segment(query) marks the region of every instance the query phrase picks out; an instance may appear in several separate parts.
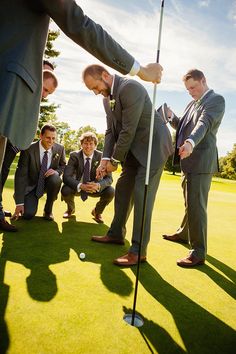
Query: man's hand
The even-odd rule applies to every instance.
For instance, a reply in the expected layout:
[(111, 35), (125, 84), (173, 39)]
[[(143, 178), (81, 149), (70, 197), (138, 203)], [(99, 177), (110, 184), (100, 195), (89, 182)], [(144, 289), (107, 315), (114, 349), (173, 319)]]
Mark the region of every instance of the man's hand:
[(185, 141), (183, 145), (179, 148), (179, 155), (181, 159), (183, 159), (190, 156), (193, 150), (192, 144), (190, 142), (186, 141)]
[(99, 191), (100, 187), (99, 183), (95, 182), (89, 182), (85, 184), (82, 183), (80, 186), (80, 189), (88, 193), (92, 193), (90, 194), (97, 193)]
[(45, 176), (46, 177), (48, 177), (56, 173), (56, 171), (52, 169), (50, 169), (46, 171)]
[(151, 82), (156, 83), (160, 83), (161, 81), (162, 73), (163, 69), (161, 65), (157, 63), (151, 63), (147, 65), (143, 67), (144, 66), (141, 66), (139, 71), (137, 74), (142, 80)]
[(12, 215), (11, 220), (18, 220), (20, 216), (22, 216), (24, 213), (24, 205), (20, 205), (16, 206), (14, 214)]
[(112, 165), (110, 161), (108, 161), (106, 167), (106, 172), (109, 173), (116, 171), (118, 167), (118, 165), (116, 166)]
[(106, 165), (107, 167), (108, 160), (101, 160), (100, 164), (96, 170), (96, 178), (97, 180), (101, 179), (107, 174), (106, 169)]

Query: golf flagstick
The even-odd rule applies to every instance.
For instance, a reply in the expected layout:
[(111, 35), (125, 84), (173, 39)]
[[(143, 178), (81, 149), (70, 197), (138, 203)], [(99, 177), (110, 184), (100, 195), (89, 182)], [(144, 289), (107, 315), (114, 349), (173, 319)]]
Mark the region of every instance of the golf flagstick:
[[(143, 237), (145, 221), (146, 212), (147, 196), (149, 180), (150, 170), (151, 155), (152, 151), (153, 131), (155, 112), (156, 97), (156, 93), (157, 83), (154, 84), (153, 99), (151, 117), (150, 124), (149, 141), (146, 172), (145, 184), (142, 216), (141, 231), (139, 249), (138, 255), (137, 270), (134, 295), (133, 308), (132, 314), (124, 314), (124, 320), (129, 324), (136, 327), (141, 327), (144, 323), (142, 318), (139, 315), (135, 314), (136, 305), (138, 288), (139, 274), (140, 264), (141, 252)], [(160, 15), (159, 32), (158, 36), (157, 55), (156, 62), (159, 63), (160, 49), (161, 39), (162, 27), (164, 8), (164, 0), (162, 0), (161, 3)]]

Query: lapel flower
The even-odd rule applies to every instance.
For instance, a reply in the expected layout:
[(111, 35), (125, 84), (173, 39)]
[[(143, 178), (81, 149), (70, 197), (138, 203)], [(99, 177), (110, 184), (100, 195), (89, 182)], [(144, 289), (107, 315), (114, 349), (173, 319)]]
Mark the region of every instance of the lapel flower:
[(110, 98), (109, 105), (111, 109), (111, 111), (114, 111), (116, 102), (112, 95), (110, 95)]
[(93, 164), (93, 167), (97, 167), (99, 163), (99, 161), (95, 161)]
[(55, 158), (55, 160), (59, 158), (59, 154), (57, 153), (56, 153), (53, 158), (54, 160)]

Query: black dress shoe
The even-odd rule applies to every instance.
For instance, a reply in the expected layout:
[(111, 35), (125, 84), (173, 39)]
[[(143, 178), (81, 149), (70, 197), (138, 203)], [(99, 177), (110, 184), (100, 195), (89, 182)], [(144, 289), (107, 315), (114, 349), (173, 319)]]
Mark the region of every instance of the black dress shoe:
[(163, 239), (168, 240), (174, 242), (186, 244), (188, 244), (188, 241), (181, 238), (180, 237), (178, 234), (168, 235), (164, 235), (166, 234), (162, 235), (163, 237)]
[(19, 230), (15, 227), (16, 226), (10, 224), (4, 219), (0, 219), (0, 230), (6, 231), (9, 232), (15, 232)]
[(7, 217), (12, 217), (12, 213), (10, 211), (4, 210), (4, 216)]
[(43, 216), (45, 220), (50, 221), (54, 221), (54, 217), (52, 213), (48, 213), (44, 212)]

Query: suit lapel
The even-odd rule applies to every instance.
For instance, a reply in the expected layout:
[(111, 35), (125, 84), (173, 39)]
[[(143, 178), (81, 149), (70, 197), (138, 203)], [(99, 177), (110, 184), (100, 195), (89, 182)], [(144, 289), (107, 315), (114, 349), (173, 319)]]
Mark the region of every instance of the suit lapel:
[(34, 149), (34, 156), (36, 164), (36, 167), (38, 171), (40, 170), (41, 166), (40, 158), (40, 154), (39, 147), (40, 141), (39, 141), (35, 144)]

